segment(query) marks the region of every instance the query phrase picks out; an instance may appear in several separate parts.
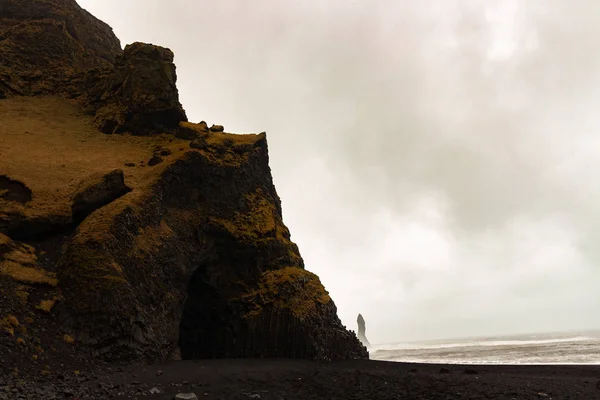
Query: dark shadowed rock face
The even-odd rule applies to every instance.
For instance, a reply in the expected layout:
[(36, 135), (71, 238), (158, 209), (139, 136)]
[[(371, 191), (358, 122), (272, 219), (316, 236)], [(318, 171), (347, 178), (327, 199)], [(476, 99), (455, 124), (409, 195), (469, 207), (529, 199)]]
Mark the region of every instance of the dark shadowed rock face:
[[(366, 357), (366, 353), (354, 335), (344, 329), (336, 315), (336, 308), (316, 276), (304, 270), (303, 261), (282, 220), (280, 202), (273, 185), (269, 167), (265, 135), (235, 135), (211, 133), (204, 150), (186, 149), (177, 158), (158, 164), (159, 174), (151, 187), (137, 189), (90, 215), (79, 227), (65, 248), (59, 264), (58, 273), (65, 300), (61, 315), (63, 324), (78, 332), (78, 340), (91, 346), (107, 358), (134, 358), (163, 359), (168, 357), (179, 343), (183, 358), (226, 357), (283, 357), (329, 359)], [(245, 152), (234, 152), (230, 141), (248, 144)]]
[(168, 49), (158, 46), (138, 42), (126, 46), (125, 50), (122, 55), (117, 58), (114, 74), (107, 82), (105, 86), (106, 90), (101, 96), (102, 106), (96, 111), (96, 121), (100, 130), (106, 133), (130, 132), (139, 135), (162, 131), (172, 131), (179, 126), (179, 122), (188, 121), (185, 112), (179, 102), (173, 53)]
[(81, 183), (79, 188), (74, 197), (72, 208), (72, 217), (74, 221), (81, 221), (88, 215), (95, 210), (113, 201), (132, 190), (125, 184), (122, 170), (114, 170), (104, 174), (93, 174)]
[(1, 198), (7, 201), (13, 201), (19, 203), (24, 204), (30, 201), (32, 197), (32, 193), (30, 189), (25, 185), (21, 182), (12, 179), (6, 176), (0, 175), (0, 198)]
[[(183, 358), (257, 357), (283, 357), (331, 360), (369, 357), (355, 334), (346, 330), (338, 319), (336, 306), (317, 276), (305, 270), (300, 253), (283, 221), (280, 200), (273, 185), (265, 133), (244, 135), (225, 133), (223, 126), (188, 122), (178, 97), (172, 51), (145, 43), (129, 44), (122, 53), (111, 29), (85, 12), (72, 0), (3, 0), (0, 4), (0, 98), (0, 112), (14, 116), (0, 127), (0, 142), (9, 144), (0, 164), (0, 250), (0, 292), (6, 300), (0, 312), (0, 328), (16, 336), (0, 334), (0, 359), (12, 360), (0, 368), (7, 370), (28, 365), (33, 369), (67, 362), (61, 354), (72, 354), (75, 360), (89, 354), (109, 360), (164, 360), (178, 353)], [(18, 97), (14, 94), (49, 94), (53, 96)], [(16, 339), (26, 353), (13, 352)], [(47, 353), (36, 349), (66, 349)]]
[(54, 93), (76, 73), (95, 67), (111, 67), (121, 50), (120, 43), (110, 27), (84, 10), (73, 0), (1, 0), (0, 5), (0, 79), (0, 95), (4, 97), (19, 94), (35, 94)]
[(183, 359), (226, 357), (255, 357), (302, 358), (330, 360), (344, 358), (365, 358), (365, 352), (357, 343), (356, 337), (341, 326), (335, 305), (323, 287), (317, 276), (303, 269), (294, 267), (285, 267), (262, 273), (252, 291), (245, 291), (226, 302), (202, 277), (203, 269), (196, 270), (190, 281), (190, 289), (181, 320), (179, 345)]

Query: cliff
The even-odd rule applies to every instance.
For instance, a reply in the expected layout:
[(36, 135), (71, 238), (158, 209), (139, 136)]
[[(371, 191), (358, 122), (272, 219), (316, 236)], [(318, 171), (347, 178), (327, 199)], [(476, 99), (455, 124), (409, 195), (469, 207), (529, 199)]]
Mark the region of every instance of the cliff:
[(161, 361), (179, 355), (184, 358), (241, 357), (282, 357), (320, 359), (368, 358), (368, 354), (355, 335), (342, 327), (334, 303), (316, 275), (306, 271), (300, 253), (282, 219), (281, 203), (271, 180), (266, 133), (238, 135), (225, 132), (222, 126), (188, 122), (178, 98), (173, 53), (166, 48), (137, 42), (122, 49), (111, 29), (69, 0), (4, 0), (0, 5), (0, 142), (0, 293), (3, 302), (0, 311), (0, 357), (4, 373), (43, 372), (80, 360)]
[(54, 93), (78, 72), (97, 67), (111, 67), (121, 50), (121, 45), (110, 27), (81, 8), (74, 0), (3, 0), (0, 4), (0, 52), (2, 59), (0, 66), (0, 98), (12, 95), (50, 94)]

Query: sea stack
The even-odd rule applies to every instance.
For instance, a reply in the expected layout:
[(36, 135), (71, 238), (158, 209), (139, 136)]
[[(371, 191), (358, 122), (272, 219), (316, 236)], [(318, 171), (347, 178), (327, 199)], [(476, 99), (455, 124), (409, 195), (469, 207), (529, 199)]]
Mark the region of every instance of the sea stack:
[(370, 344), (365, 335), (366, 327), (365, 321), (362, 315), (358, 314), (357, 320), (358, 326), (358, 338), (362, 344), (368, 348), (370, 347)]

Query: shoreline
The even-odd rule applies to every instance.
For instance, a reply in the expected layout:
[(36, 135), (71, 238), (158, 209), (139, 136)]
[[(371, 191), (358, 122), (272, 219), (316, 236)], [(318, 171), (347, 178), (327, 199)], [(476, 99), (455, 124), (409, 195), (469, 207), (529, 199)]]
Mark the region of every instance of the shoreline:
[(0, 380), (0, 400), (16, 398), (19, 394), (29, 399), (79, 397), (110, 399), (150, 398), (164, 400), (171, 399), (178, 393), (195, 393), (199, 399), (239, 399), (284, 400), (317, 399), (441, 399), (445, 400), (454, 399), (560, 399), (583, 400), (600, 399), (600, 365), (492, 365), (407, 363), (373, 360), (354, 360), (330, 362), (276, 359), (217, 359), (177, 361), (150, 365), (112, 365), (100, 370), (61, 378), (50, 376), (28, 381), (19, 387), (3, 386)]
[(462, 366), (468, 367), (469, 366), (484, 367), (507, 366), (513, 367), (524, 366), (529, 366), (533, 367), (538, 366), (542, 367), (545, 366), (586, 366), (593, 367), (595, 366), (600, 367), (600, 361), (589, 363), (562, 362), (562, 363), (557, 362), (523, 363), (510, 363), (506, 362), (492, 363), (488, 363), (450, 362), (435, 362), (413, 361), (396, 360), (375, 358), (370, 358), (370, 361), (377, 361), (398, 363), (407, 364), (430, 365), (439, 365)]

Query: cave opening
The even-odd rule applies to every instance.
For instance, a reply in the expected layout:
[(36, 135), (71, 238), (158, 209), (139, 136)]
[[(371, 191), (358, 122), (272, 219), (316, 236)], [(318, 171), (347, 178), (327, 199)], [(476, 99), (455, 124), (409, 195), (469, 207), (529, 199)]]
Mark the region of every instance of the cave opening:
[(215, 287), (207, 278), (207, 268), (199, 267), (192, 275), (188, 283), (186, 300), (182, 312), (179, 330), (179, 346), (182, 359), (222, 358), (227, 356), (228, 340), (231, 336), (231, 326), (232, 316), (226, 301)]

